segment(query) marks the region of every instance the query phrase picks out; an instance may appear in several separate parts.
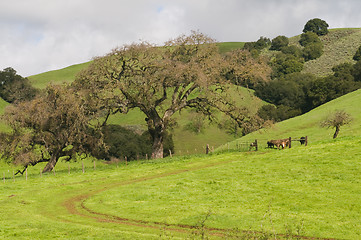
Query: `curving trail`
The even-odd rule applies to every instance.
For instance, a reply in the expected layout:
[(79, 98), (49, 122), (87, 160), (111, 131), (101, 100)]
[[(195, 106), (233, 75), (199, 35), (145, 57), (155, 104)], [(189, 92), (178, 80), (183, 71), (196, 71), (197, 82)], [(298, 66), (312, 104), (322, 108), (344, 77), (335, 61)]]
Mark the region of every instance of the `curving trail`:
[[(229, 163), (236, 161), (234, 160), (219, 162), (181, 170), (167, 172), (146, 177), (142, 177), (119, 183), (115, 183), (103, 185), (99, 188), (87, 193), (77, 195), (65, 200), (62, 204), (70, 214), (80, 216), (78, 217), (93, 219), (100, 222), (113, 223), (144, 228), (148, 228), (157, 229), (164, 228), (169, 231), (180, 232), (184, 233), (196, 230), (205, 230), (210, 234), (215, 236), (226, 237), (228, 232), (229, 233), (235, 230), (230, 229), (212, 228), (178, 224), (168, 224), (161, 222), (154, 222), (124, 218), (108, 214), (97, 212), (85, 206), (85, 201), (89, 198), (99, 193), (109, 190), (109, 189), (121, 186), (129, 185), (154, 179), (161, 178), (184, 173), (186, 172), (199, 170)], [(304, 236), (293, 235), (292, 238), (299, 239), (331, 240), (337, 240), (333, 238), (324, 238)], [(244, 230), (243, 233), (246, 234), (252, 233), (253, 234), (262, 234), (262, 232), (248, 231)], [(275, 234), (279, 237), (290, 237), (289, 235), (281, 234)]]

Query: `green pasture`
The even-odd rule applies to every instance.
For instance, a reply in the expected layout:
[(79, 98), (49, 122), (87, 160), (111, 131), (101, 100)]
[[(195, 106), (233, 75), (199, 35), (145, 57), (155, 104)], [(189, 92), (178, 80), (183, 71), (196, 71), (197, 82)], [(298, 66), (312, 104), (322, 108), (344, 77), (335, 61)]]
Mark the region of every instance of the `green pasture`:
[[(73, 65), (62, 69), (50, 71), (30, 76), (28, 78), (33, 86), (37, 88), (42, 89), (46, 87), (50, 83), (55, 84), (68, 83), (74, 81), (76, 74), (87, 67), (88, 67), (91, 61), (83, 63)], [(244, 46), (244, 42), (223, 42), (217, 44), (221, 53), (228, 52), (235, 49), (240, 49)]]
[(85, 160), (85, 173), (82, 173), (81, 161), (69, 163), (61, 162), (56, 167), (54, 173), (40, 175), (41, 165), (29, 168), (27, 181), (24, 176), (13, 177), (11, 172), (17, 168), (6, 165), (0, 165), (1, 180), (0, 207), (0, 239), (201, 239), (205, 237), (212, 239), (238, 239), (242, 237), (260, 234), (267, 239), (294, 239), (298, 236), (320, 238), (357, 239), (361, 238), (361, 159), (360, 155), (361, 137), (342, 137), (335, 140), (323, 140), (305, 147), (299, 146), (284, 150), (263, 149), (258, 152), (243, 153), (235, 152), (220, 154), (168, 158), (160, 160), (138, 161), (107, 164), (96, 160), (96, 169), (92, 159)]
[(91, 62), (92, 61), (88, 62), (87, 62), (70, 66), (62, 69), (56, 70), (51, 71), (30, 76), (28, 78), (33, 86), (40, 89), (44, 89), (48, 84), (57, 84), (68, 83), (74, 81), (76, 74), (87, 67), (88, 67)]
[(230, 51), (238, 49), (242, 49), (245, 43), (246, 42), (221, 42), (223, 43), (218, 43), (219, 51), (222, 53), (230, 52)]
[[(333, 113), (337, 110), (344, 110), (351, 115), (353, 119), (351, 123), (341, 127), (339, 136), (361, 136), (361, 112), (358, 104), (361, 102), (361, 89), (360, 89), (333, 100), (316, 108), (305, 114), (275, 124), (271, 126), (249, 134), (241, 138), (222, 146), (217, 150), (224, 150), (230, 148), (236, 148), (237, 144), (246, 141), (253, 141), (257, 139), (262, 147), (266, 147), (266, 141), (273, 139), (282, 139), (290, 137), (296, 139), (304, 136), (308, 136), (309, 142), (314, 143), (325, 140), (332, 139), (335, 129), (320, 128), (320, 122), (324, 120), (327, 116)], [(293, 143), (296, 145), (300, 143)]]

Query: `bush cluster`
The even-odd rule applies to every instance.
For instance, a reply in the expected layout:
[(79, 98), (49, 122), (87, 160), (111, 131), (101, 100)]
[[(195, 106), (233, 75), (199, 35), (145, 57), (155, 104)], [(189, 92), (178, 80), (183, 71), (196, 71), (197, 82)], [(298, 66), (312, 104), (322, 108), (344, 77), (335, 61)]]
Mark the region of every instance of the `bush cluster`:
[[(138, 158), (145, 158), (146, 154), (150, 159), (152, 152), (152, 142), (150, 134), (146, 130), (141, 134), (136, 133), (136, 131), (117, 125), (107, 125), (103, 128), (104, 140), (109, 149), (100, 153), (95, 157), (102, 159), (109, 160), (113, 158), (123, 159), (125, 156), (129, 160), (135, 160)], [(164, 155), (168, 157), (170, 149), (174, 153), (174, 145), (172, 135), (166, 133), (164, 144)]]
[(6, 101), (10, 103), (25, 101), (33, 99), (37, 93), (36, 89), (32, 87), (28, 79), (21, 76), (17, 74), (17, 71), (10, 67), (0, 71), (0, 97)]

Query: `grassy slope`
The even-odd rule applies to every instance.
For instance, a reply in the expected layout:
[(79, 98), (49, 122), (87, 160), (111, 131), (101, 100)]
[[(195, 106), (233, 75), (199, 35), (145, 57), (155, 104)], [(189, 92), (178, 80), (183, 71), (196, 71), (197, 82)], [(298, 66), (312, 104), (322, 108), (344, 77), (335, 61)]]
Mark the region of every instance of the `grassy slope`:
[[(311, 73), (320, 76), (325, 76), (332, 73), (332, 67), (345, 62), (353, 62), (352, 58), (361, 44), (361, 28), (354, 28), (350, 29), (331, 29), (327, 35), (320, 37), (324, 45), (324, 54), (320, 58), (313, 60), (309, 61), (305, 63), (303, 72), (307, 73)], [(297, 36), (291, 39), (291, 44), (297, 44), (299, 40), (300, 36)]]
[[(33, 86), (37, 88), (41, 89), (45, 88), (47, 84), (52, 83), (57, 84), (65, 82), (70, 82), (74, 80), (77, 73), (88, 66), (91, 62), (92, 61), (84, 63), (74, 65), (61, 69), (47, 72), (34, 75), (28, 77)], [(236, 49), (242, 48), (244, 44), (243, 42), (223, 42), (225, 43), (220, 43), (218, 44), (219, 48), (222, 53), (230, 51)]]
[(37, 88), (41, 89), (45, 88), (49, 83), (57, 84), (60, 84), (66, 82), (71, 82), (74, 80), (77, 73), (88, 66), (91, 62), (85, 62), (87, 63), (83, 63), (74, 65), (61, 69), (47, 72), (31, 76), (28, 77), (32, 85)]
[[(1, 115), (4, 113), (5, 107), (9, 104), (1, 98), (0, 99), (0, 115)], [(5, 123), (4, 125), (4, 122), (0, 120), (0, 132), (3, 132), (8, 131), (8, 127)]]
[[(205, 128), (201, 133), (197, 134), (185, 130), (185, 126), (190, 120), (190, 115), (188, 111), (184, 111), (181, 115), (176, 117), (179, 119), (179, 125), (175, 127), (173, 135), (175, 144), (176, 152), (180, 154), (187, 154), (204, 152), (205, 145), (208, 144), (213, 147), (217, 147), (226, 142), (234, 140), (235, 136), (230, 135), (219, 129), (216, 126), (206, 122)], [(45, 88), (49, 82), (55, 83), (70, 82), (74, 80), (76, 74), (82, 69), (88, 66), (91, 62), (75, 65), (62, 69), (48, 72), (28, 77), (33, 85), (38, 88)], [(114, 124), (118, 124), (128, 126), (134, 126), (137, 128), (146, 129), (146, 127), (143, 114), (138, 111), (133, 111), (127, 115), (118, 115), (111, 117), (109, 123)], [(220, 50), (222, 53), (242, 47), (244, 43), (234, 42), (227, 42), (225, 43), (219, 43)], [(242, 90), (245, 96), (245, 102), (248, 106), (254, 100), (255, 102), (251, 104), (256, 108), (262, 104), (262, 102), (252, 96), (254, 94), (246, 90)]]
[[(361, 161), (359, 154), (361, 143), (360, 137), (324, 141), (305, 147), (296, 147), (282, 151), (267, 150), (251, 153), (230, 153), (218, 155), (168, 159), (153, 161), (135, 161), (119, 167), (98, 163), (95, 171), (90, 160), (85, 161), (86, 169), (85, 174), (81, 174), (81, 162), (71, 163), (71, 174), (68, 174), (68, 164), (61, 162), (56, 167), (56, 174), (39, 175), (40, 166), (30, 167), (27, 182), (21, 175), (12, 180), (12, 169), (0, 164), (0, 174), (6, 176), (5, 183), (1, 180), (0, 206), (0, 239), (201, 239), (191, 235), (193, 231), (174, 231), (174, 225), (178, 224), (194, 226), (200, 224), (210, 214), (205, 223), (206, 227), (260, 231), (281, 234), (291, 233), (303, 236), (344, 239), (359, 239), (361, 235), (361, 205), (359, 201), (361, 197), (360, 184)], [(209, 236), (210, 240), (218, 236)]]
[[(261, 145), (266, 147), (266, 141), (272, 139), (279, 139), (291, 137), (296, 138), (303, 136), (308, 136), (311, 144), (315, 142), (322, 141), (325, 139), (331, 139), (335, 130), (333, 129), (320, 128), (320, 122), (336, 110), (344, 110), (352, 115), (353, 121), (348, 125), (341, 127), (339, 136), (361, 136), (361, 130), (360, 126), (361, 116), (361, 112), (358, 104), (361, 102), (361, 89), (360, 89), (329, 102), (305, 114), (276, 124), (270, 128), (261, 130), (254, 132), (231, 143), (230, 144), (233, 148), (238, 141), (250, 141), (256, 139), (260, 140)], [(224, 145), (222, 149), (227, 148)]]
[[(176, 154), (182, 155), (185, 154), (204, 153), (206, 144), (208, 144), (215, 148), (225, 143), (236, 139), (236, 136), (227, 134), (224, 130), (218, 128), (215, 123), (211, 123), (205, 119), (204, 128), (200, 133), (196, 133), (186, 130), (186, 126), (191, 120), (191, 113), (189, 110), (185, 110), (180, 113), (176, 114), (175, 118), (177, 119), (177, 125), (172, 131)], [(117, 124), (125, 126), (133, 126), (146, 130), (145, 115), (138, 110), (133, 110), (126, 115), (118, 114), (109, 118), (109, 124)], [(258, 109), (263, 103), (261, 100), (255, 97), (252, 92), (244, 88), (239, 88), (240, 92), (243, 97), (242, 100), (244, 104), (253, 106), (253, 110)], [(242, 99), (238, 97), (240, 101)]]

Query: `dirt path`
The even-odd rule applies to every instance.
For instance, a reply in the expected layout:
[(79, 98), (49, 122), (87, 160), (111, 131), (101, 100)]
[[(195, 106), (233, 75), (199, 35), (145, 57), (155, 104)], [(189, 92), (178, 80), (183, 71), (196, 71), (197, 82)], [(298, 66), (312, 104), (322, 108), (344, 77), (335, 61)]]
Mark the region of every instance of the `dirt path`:
[[(150, 176), (142, 177), (119, 183), (115, 183), (103, 185), (100, 188), (85, 194), (80, 194), (68, 199), (63, 202), (63, 205), (67, 210), (71, 214), (87, 218), (93, 219), (100, 222), (106, 222), (138, 227), (143, 228), (147, 228), (158, 229), (163, 228), (169, 231), (180, 232), (184, 233), (194, 231), (206, 231), (208, 234), (222, 237), (225, 236), (235, 230), (230, 229), (212, 228), (202, 226), (197, 226), (177, 224), (168, 224), (161, 222), (154, 222), (124, 218), (108, 214), (97, 212), (85, 206), (85, 201), (89, 198), (97, 194), (108, 190), (112, 188), (129, 185), (154, 179), (166, 177), (181, 174), (187, 172), (199, 170), (226, 164), (236, 161), (234, 160), (229, 160), (190, 168), (181, 170), (167, 172)], [(292, 235), (292, 238), (297, 239), (334, 240), (333, 238), (322, 238)], [(262, 232), (250, 231), (240, 231), (244, 235), (249, 234), (258, 235), (263, 234)], [(279, 237), (290, 237), (289, 235), (279, 234), (275, 234)]]

